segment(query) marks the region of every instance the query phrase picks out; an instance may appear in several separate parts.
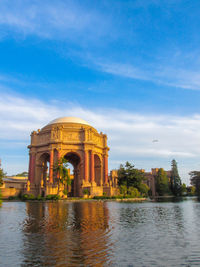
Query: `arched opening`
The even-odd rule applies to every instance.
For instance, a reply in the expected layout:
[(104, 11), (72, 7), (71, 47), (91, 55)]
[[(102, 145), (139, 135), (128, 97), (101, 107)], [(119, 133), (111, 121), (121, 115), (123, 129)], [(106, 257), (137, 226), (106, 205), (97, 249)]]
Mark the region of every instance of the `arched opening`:
[(70, 174), (73, 176), (71, 180), (71, 186), (69, 194), (71, 196), (81, 196), (81, 181), (80, 176), (81, 178), (80, 169), (80, 164), (81, 160), (79, 155), (77, 153), (73, 152), (69, 152), (64, 156), (65, 158), (68, 162), (70, 170)]
[(101, 186), (101, 161), (98, 155), (95, 154), (94, 157), (94, 169), (95, 177), (95, 181), (97, 185), (97, 186)]
[[(45, 188), (49, 180), (49, 169), (50, 155), (47, 153), (45, 153), (41, 155), (39, 159), (39, 175), (40, 179), (39, 180), (41, 187), (41, 188)], [(45, 191), (41, 192), (43, 194), (44, 192)]]

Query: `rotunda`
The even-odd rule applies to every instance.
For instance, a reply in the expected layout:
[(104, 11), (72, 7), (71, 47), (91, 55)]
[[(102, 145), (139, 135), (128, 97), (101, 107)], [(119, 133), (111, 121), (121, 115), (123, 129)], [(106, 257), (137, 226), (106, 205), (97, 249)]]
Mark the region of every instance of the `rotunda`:
[(88, 191), (91, 196), (107, 194), (108, 195), (112, 194), (108, 179), (108, 153), (109, 149), (107, 145), (107, 134), (100, 133), (85, 120), (75, 117), (62, 117), (52, 121), (40, 130), (34, 131), (31, 134), (31, 144), (28, 146), (29, 150), (29, 173), (30, 193), (36, 195), (41, 194), (45, 195), (50, 194), (56, 194), (58, 185), (57, 176), (54, 167), (59, 158), (64, 157), (68, 162), (72, 164), (74, 169), (73, 177), (73, 183), (70, 191), (71, 196), (82, 196), (85, 189)]

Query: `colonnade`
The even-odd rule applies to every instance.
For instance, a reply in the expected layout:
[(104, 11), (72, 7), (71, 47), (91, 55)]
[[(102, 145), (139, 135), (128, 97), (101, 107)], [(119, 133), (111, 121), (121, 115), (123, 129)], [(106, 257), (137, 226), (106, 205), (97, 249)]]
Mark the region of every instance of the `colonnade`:
[[(84, 155), (83, 159), (84, 163), (83, 165), (85, 170), (81, 173), (85, 174), (83, 178), (86, 183), (91, 183), (91, 184), (95, 183), (95, 156), (99, 157), (100, 163), (100, 170), (98, 170), (102, 173), (100, 175), (103, 185), (107, 185), (108, 183), (108, 156), (104, 154), (100, 160), (100, 157), (91, 150), (86, 150), (85, 152), (84, 150)], [(31, 184), (35, 184), (36, 165), (36, 155), (34, 152), (30, 153), (29, 162), (29, 180)], [(54, 155), (55, 151), (57, 151), (57, 155), (56, 162), (60, 157), (60, 152), (57, 150), (50, 150), (49, 155), (49, 183), (53, 185), (53, 170), (55, 162), (55, 158)], [(81, 163), (82, 159), (80, 155), (78, 155)], [(40, 160), (38, 159), (37, 159), (38, 162)], [(69, 152), (72, 153), (73, 155), (73, 152)], [(69, 153), (65, 154), (66, 155)]]

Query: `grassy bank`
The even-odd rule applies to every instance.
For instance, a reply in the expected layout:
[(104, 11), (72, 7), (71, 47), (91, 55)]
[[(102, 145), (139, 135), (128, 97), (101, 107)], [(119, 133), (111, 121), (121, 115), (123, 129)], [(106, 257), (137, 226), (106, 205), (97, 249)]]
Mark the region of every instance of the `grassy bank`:
[(45, 197), (41, 197), (39, 194), (36, 198), (34, 195), (30, 194), (26, 194), (21, 196), (15, 197), (12, 196), (4, 200), (11, 201), (55, 201), (62, 200), (71, 202), (78, 201), (118, 201), (118, 202), (122, 201), (127, 202), (127, 201), (138, 202), (145, 201), (148, 199), (146, 198), (142, 197), (136, 198), (138, 197), (124, 196), (114, 196), (110, 197), (106, 196), (99, 196), (83, 198), (84, 197), (73, 197), (61, 198), (60, 196), (56, 195), (48, 195)]

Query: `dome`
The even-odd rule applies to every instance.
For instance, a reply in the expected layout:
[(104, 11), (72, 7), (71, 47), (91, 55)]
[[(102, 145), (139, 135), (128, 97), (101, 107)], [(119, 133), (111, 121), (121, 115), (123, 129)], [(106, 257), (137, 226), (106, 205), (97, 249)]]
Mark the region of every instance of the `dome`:
[(75, 123), (89, 125), (89, 123), (82, 119), (77, 117), (60, 117), (62, 118), (58, 118), (50, 122), (48, 125), (60, 123)]

